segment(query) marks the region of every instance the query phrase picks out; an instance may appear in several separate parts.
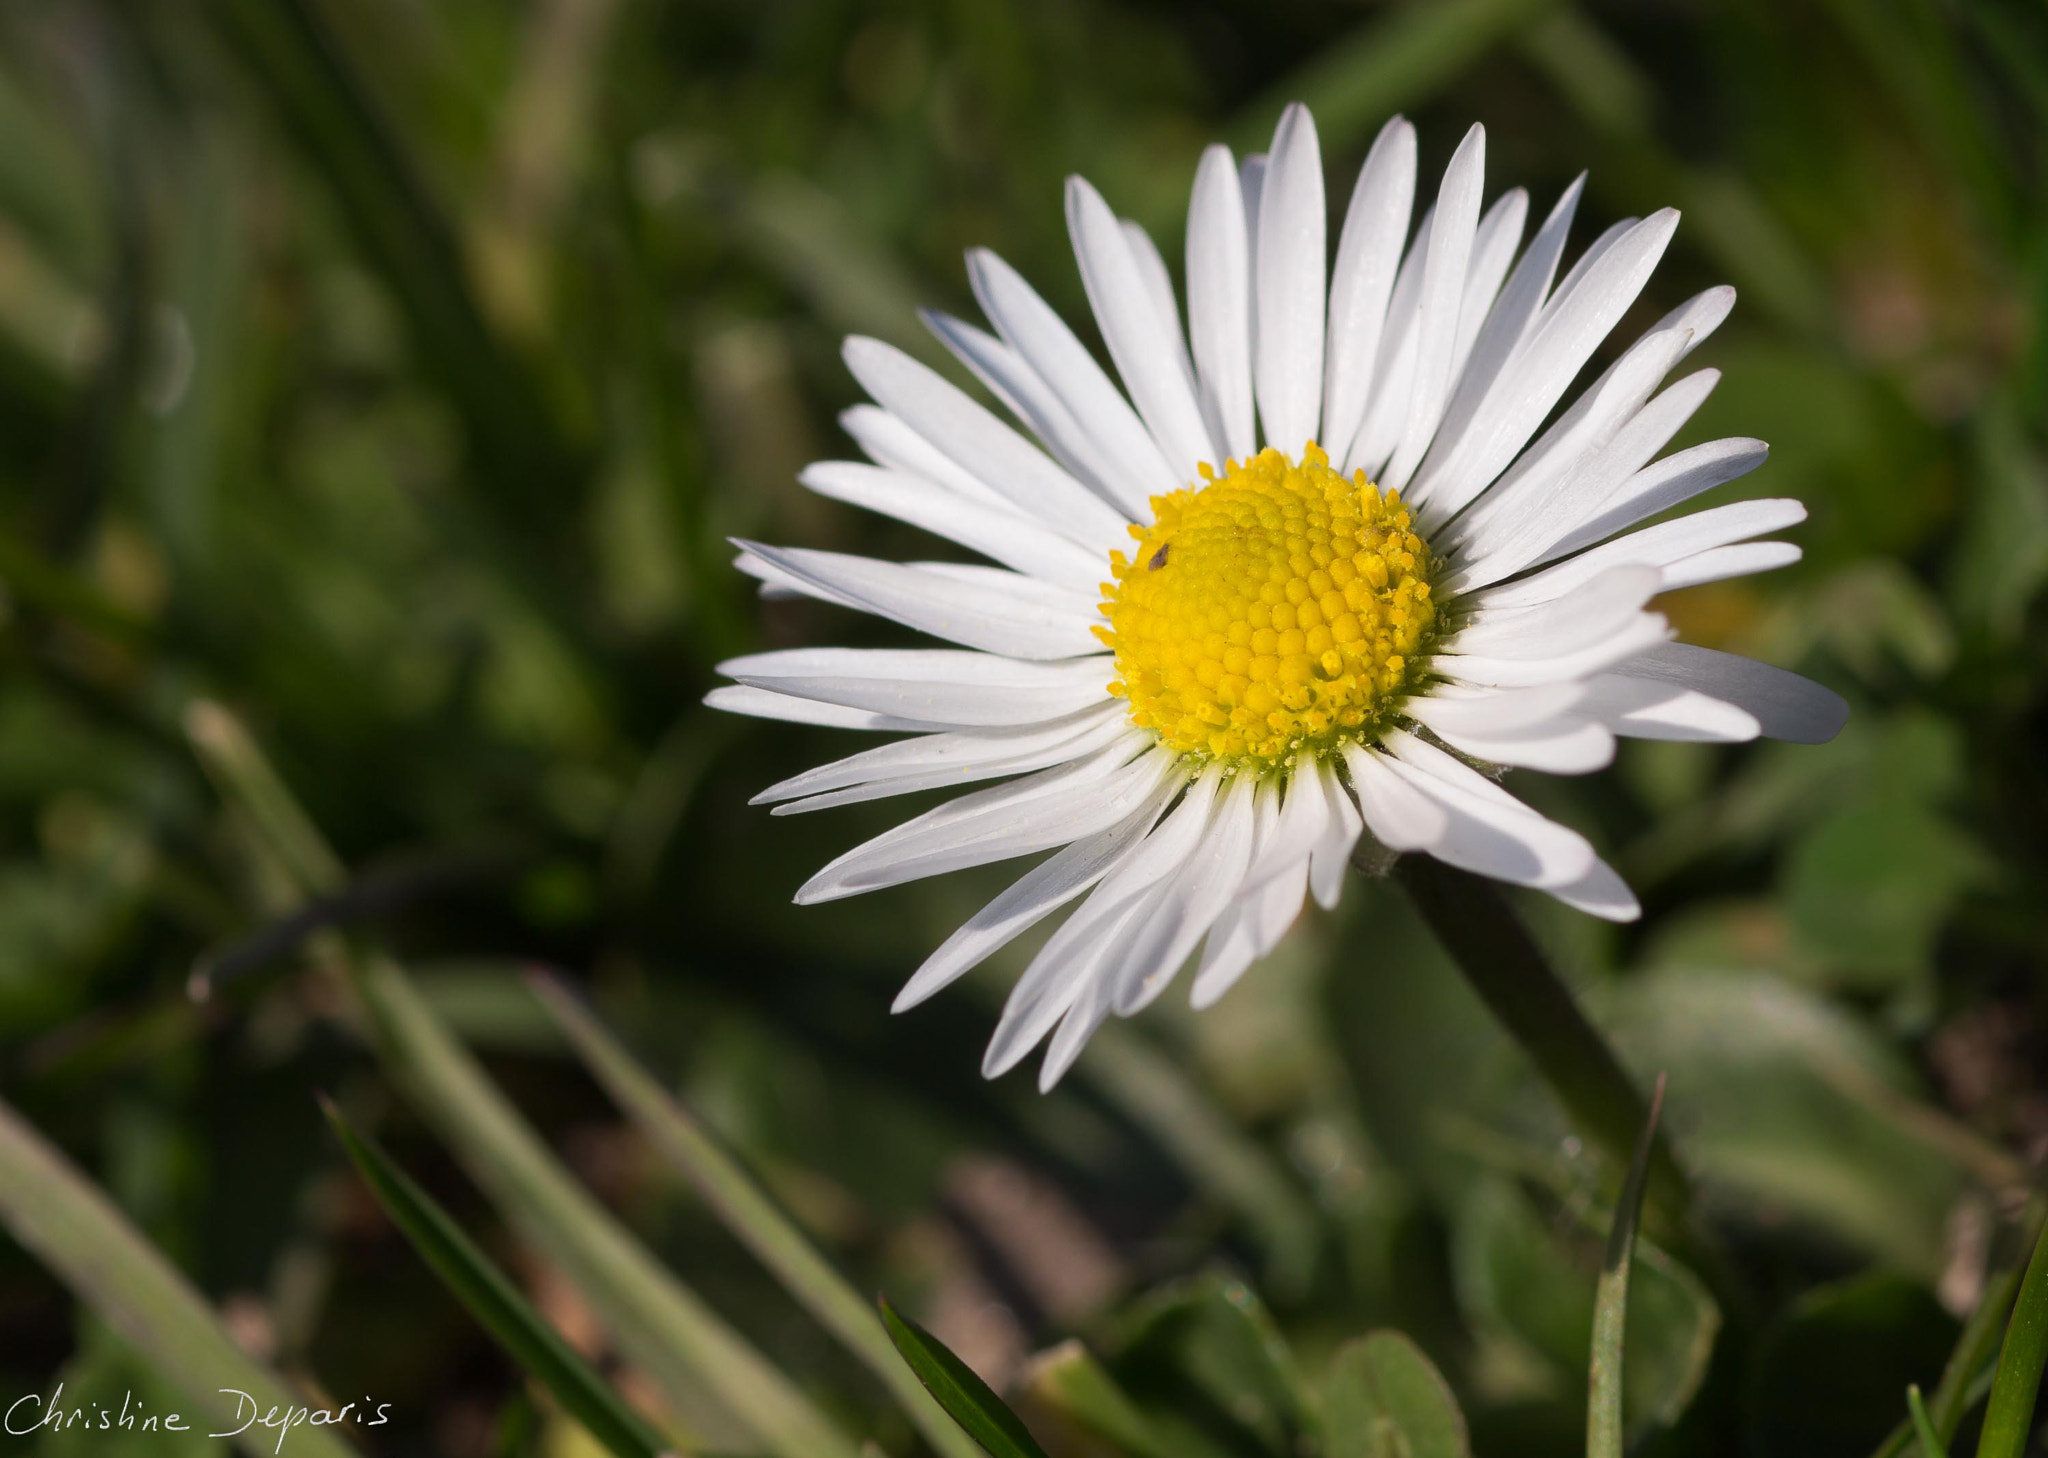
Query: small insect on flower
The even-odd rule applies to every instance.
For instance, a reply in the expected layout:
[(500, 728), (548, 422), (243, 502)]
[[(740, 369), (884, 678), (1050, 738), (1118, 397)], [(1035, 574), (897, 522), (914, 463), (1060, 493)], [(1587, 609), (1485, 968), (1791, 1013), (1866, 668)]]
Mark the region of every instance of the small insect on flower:
[(1638, 916), (1634, 895), (1581, 836), (1526, 807), (1476, 764), (1584, 774), (1610, 762), (1617, 735), (1711, 742), (1830, 739), (1847, 715), (1840, 698), (1792, 673), (1676, 641), (1650, 600), (1661, 591), (1783, 567), (1800, 549), (1761, 538), (1804, 519), (1796, 500), (1747, 500), (1641, 525), (1762, 463), (1764, 443), (1738, 437), (1658, 456), (1717, 383), (1711, 368), (1660, 384), (1730, 313), (1733, 289), (1709, 288), (1662, 318), (1552, 420), (1571, 383), (1643, 289), (1678, 224), (1673, 210), (1613, 225), (1559, 275), (1583, 177), (1522, 246), (1528, 198), (1517, 188), (1482, 209), (1483, 129), (1468, 133), (1412, 236), (1417, 166), (1414, 128), (1397, 118), (1380, 132), (1353, 190), (1330, 267), (1322, 165), (1311, 115), (1295, 105), (1281, 119), (1269, 154), (1238, 161), (1212, 146), (1196, 171), (1187, 230), (1186, 331), (1168, 270), (1150, 238), (1077, 177), (1067, 185), (1067, 219), (1082, 279), (1122, 389), (1038, 294), (993, 252), (969, 254), (971, 286), (995, 334), (937, 312), (925, 321), (1022, 426), (1025, 435), (898, 349), (854, 337), (844, 358), (875, 403), (847, 411), (844, 426), (873, 464), (815, 463), (801, 479), (819, 494), (903, 520), (996, 564), (898, 563), (741, 541), (738, 565), (766, 585), (883, 616), (959, 646), (908, 650), (801, 649), (732, 659), (709, 703), (741, 714), (915, 735), (788, 779), (756, 797), (785, 813), (995, 779), (840, 856), (798, 891), (798, 902), (826, 901), (983, 863), (1054, 851), (953, 934), (910, 979), (895, 1006), (917, 1004), (1077, 897), (1014, 988), (983, 1065), (999, 1075), (1051, 1034), (1040, 1083), (1055, 1083), (1105, 1017), (1143, 1008), (1200, 949), (1192, 1000), (1208, 1006), (1280, 941), (1309, 896), (1333, 906), (1359, 836), (1547, 893), (1609, 920)]

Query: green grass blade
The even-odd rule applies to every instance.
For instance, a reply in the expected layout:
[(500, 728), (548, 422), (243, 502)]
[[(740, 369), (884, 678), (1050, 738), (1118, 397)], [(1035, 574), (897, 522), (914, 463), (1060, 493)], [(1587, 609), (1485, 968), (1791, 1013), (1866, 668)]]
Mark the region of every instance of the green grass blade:
[[(200, 1294), (101, 1191), (6, 1104), (0, 1101), (0, 1219), (17, 1240), (190, 1399), (211, 1429), (225, 1432), (248, 1424), (237, 1393), (247, 1393), (260, 1409), (303, 1411), (310, 1405), (273, 1372), (248, 1357), (223, 1328)], [(335, 1435), (333, 1428), (304, 1424), (288, 1429), (293, 1452), (312, 1458), (354, 1458), (355, 1450)], [(269, 1454), (278, 1435), (260, 1425), (235, 1441), (250, 1454)]]
[(1393, 869), (1431, 929), (1494, 1016), (1529, 1055), (1575, 1125), (1618, 1159), (1629, 1157), (1645, 1127), (1653, 1131), (1647, 1184), (1649, 1203), (1683, 1229), (1690, 1204), (1689, 1182), (1663, 1135), (1649, 1122), (1646, 1102), (1609, 1044), (1587, 1018), (1548, 960), (1492, 883), (1423, 855), (1403, 855)]
[(350, 1158), (387, 1213), (427, 1263), (521, 1368), (543, 1384), (594, 1439), (620, 1458), (656, 1458), (668, 1448), (654, 1428), (624, 1404), (596, 1372), (553, 1329), (438, 1205), (373, 1142), (357, 1135), (333, 1104), (323, 1100), (323, 1111)]
[(1914, 1384), (1907, 1388), (1907, 1402), (1914, 1433), (1920, 1445), (1921, 1458), (1948, 1458), (1947, 1450), (1935, 1430), (1918, 1386)]
[(947, 1413), (993, 1458), (1047, 1458), (1044, 1452), (1019, 1419), (966, 1364), (923, 1328), (899, 1314), (883, 1296), (878, 1303), (888, 1334), (904, 1361)]
[(557, 980), (540, 974), (531, 979), (536, 993), (598, 1081), (661, 1153), (688, 1178), (721, 1221), (838, 1340), (889, 1387), (938, 1453), (949, 1458), (976, 1458), (978, 1451), (900, 1359), (876, 1313), (709, 1131), (633, 1059), (590, 1012)]
[(1646, 1118), (1618, 1200), (1597, 1287), (1589, 1380), (1587, 1458), (1620, 1458), (1624, 1450), (1624, 1409), (1625, 1336), (1630, 1272), (1640, 1215), (1652, 1162), (1665, 1087), (1664, 1076), (1658, 1076)]
[[(2000, 1337), (2018, 1291), (2025, 1266), (2023, 1258), (1988, 1279), (1977, 1306), (1969, 1318), (1930, 1401), (1930, 1415), (1944, 1441), (1952, 1441), (1970, 1407), (1985, 1395), (1986, 1384), (1994, 1366)], [(2048, 1203), (2038, 1196), (2029, 1202), (2019, 1222), (2021, 1257), (2030, 1249), (2032, 1240), (2044, 1227), (2044, 1216), (2048, 1216)]]
[[(330, 933), (314, 946), (349, 983), (369, 1015), (365, 1030), (386, 1069), (515, 1229), (556, 1264), (589, 1302), (626, 1357), (657, 1385), (676, 1412), (692, 1420), (703, 1440), (736, 1451), (765, 1449), (781, 1458), (854, 1458), (858, 1448), (795, 1384), (646, 1249), (620, 1221), (575, 1180), (429, 1005), (404, 969), (387, 955), (353, 953)], [(194, 746), (221, 791), (254, 823), (273, 857), (307, 895), (331, 888), (345, 878), (342, 868), (241, 726), (220, 707), (201, 703), (187, 717)]]
[(2027, 1445), (2044, 1368), (2048, 1363), (2048, 1225), (2037, 1240), (2012, 1311), (1987, 1408), (1977, 1458), (2020, 1458)]

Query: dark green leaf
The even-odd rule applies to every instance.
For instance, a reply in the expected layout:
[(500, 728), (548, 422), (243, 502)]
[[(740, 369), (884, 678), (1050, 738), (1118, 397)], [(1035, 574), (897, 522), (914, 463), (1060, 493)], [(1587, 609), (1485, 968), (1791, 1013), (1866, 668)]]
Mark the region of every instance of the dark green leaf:
[(545, 1386), (576, 1421), (618, 1458), (655, 1458), (669, 1447), (650, 1425), (629, 1408), (580, 1355), (569, 1346), (426, 1193), (372, 1142), (357, 1136), (331, 1102), (322, 1105), (345, 1150), (392, 1219), (436, 1273), (521, 1368)]
[[(1542, 1371), (1574, 1428), (1584, 1419), (1581, 1395), (1594, 1336), (1602, 1246), (1593, 1229), (1558, 1210), (1545, 1210), (1515, 1182), (1495, 1179), (1475, 1190), (1455, 1222), (1453, 1254), (1458, 1289), (1468, 1322), (1487, 1339), (1505, 1343), (1514, 1354)], [(1719, 1308), (1696, 1276), (1665, 1252), (1639, 1237), (1631, 1269), (1624, 1389), (1631, 1438), (1653, 1425), (1674, 1423), (1688, 1408), (1706, 1378), (1721, 1325)]]
[(2019, 1458), (2027, 1446), (2044, 1368), (2048, 1363), (2048, 1225), (2043, 1226), (2015, 1301), (1987, 1408), (1977, 1458)]
[(993, 1458), (1047, 1458), (1043, 1450), (1018, 1418), (978, 1375), (925, 1329), (899, 1314), (884, 1296), (879, 1302), (884, 1324), (898, 1351), (935, 1399)]
[(1155, 1423), (1172, 1426), (1183, 1451), (1193, 1454), (1210, 1451), (1291, 1458), (1313, 1434), (1311, 1406), (1291, 1354), (1260, 1299), (1241, 1281), (1220, 1272), (1176, 1282), (1140, 1300), (1121, 1321), (1109, 1345), (1107, 1364), (1122, 1386)]
[(1326, 1388), (1324, 1415), (1329, 1458), (1471, 1458), (1466, 1422), (1447, 1383), (1427, 1357), (1403, 1334), (1383, 1330), (1345, 1344), (1334, 1357)]
[(1882, 1272), (1818, 1289), (1803, 1297), (1762, 1335), (1750, 1354), (1745, 1406), (1745, 1452), (1757, 1458), (1808, 1458), (1871, 1453), (1886, 1438), (1905, 1386), (1938, 1370), (1953, 1341), (1957, 1327), (1921, 1284)]

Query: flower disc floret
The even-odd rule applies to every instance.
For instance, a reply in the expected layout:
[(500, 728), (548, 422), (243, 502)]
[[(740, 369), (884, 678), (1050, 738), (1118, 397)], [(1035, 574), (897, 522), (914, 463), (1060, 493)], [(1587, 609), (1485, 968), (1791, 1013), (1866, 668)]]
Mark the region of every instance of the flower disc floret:
[(1374, 739), (1423, 672), (1438, 621), (1430, 583), (1432, 559), (1397, 491), (1380, 491), (1360, 472), (1346, 479), (1311, 442), (1298, 463), (1271, 447), (1243, 463), (1228, 462), (1220, 479), (1204, 464), (1201, 485), (1152, 498), (1153, 524), (1129, 529), (1137, 544), (1134, 554), (1110, 553), (1114, 582), (1104, 584), (1107, 626), (1095, 632), (1114, 652), (1119, 677), (1108, 690), (1128, 700), (1132, 721), (1183, 754), (1277, 768), (1303, 750), (1323, 755), (1346, 741)]

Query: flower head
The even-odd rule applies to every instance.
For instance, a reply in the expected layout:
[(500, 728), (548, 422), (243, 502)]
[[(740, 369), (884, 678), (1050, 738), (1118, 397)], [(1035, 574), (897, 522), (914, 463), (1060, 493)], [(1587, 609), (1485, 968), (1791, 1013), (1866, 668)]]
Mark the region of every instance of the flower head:
[(849, 339), (845, 359), (873, 399), (843, 419), (872, 464), (818, 463), (802, 479), (818, 493), (920, 526), (997, 564), (897, 563), (743, 542), (739, 564), (772, 591), (793, 591), (896, 620), (956, 648), (776, 651), (728, 661), (713, 705), (765, 717), (914, 734), (770, 787), (777, 814), (993, 780), (838, 857), (799, 891), (800, 903), (843, 897), (977, 864), (1053, 851), (945, 941), (909, 981), (896, 1006), (916, 1004), (1078, 897), (1016, 985), (983, 1065), (1002, 1073), (1051, 1034), (1040, 1082), (1050, 1087), (1106, 1016), (1146, 1005), (1200, 949), (1193, 1000), (1211, 1004), (1282, 938), (1309, 896), (1333, 906), (1359, 836), (1549, 893), (1597, 917), (1635, 918), (1636, 899), (1582, 836), (1526, 807), (1479, 766), (1583, 773), (1609, 763), (1617, 735), (1699, 741), (1831, 738), (1847, 710), (1827, 689), (1752, 660), (1678, 643), (1649, 602), (1662, 591), (1784, 566), (1799, 549), (1760, 537), (1804, 519), (1795, 500), (1748, 500), (1642, 525), (1762, 463), (1762, 442), (1727, 438), (1658, 458), (1718, 380), (1712, 369), (1660, 383), (1730, 312), (1733, 290), (1710, 288), (1661, 319), (1559, 413), (1567, 389), (1645, 285), (1678, 223), (1674, 211), (1615, 224), (1558, 276), (1581, 185), (1570, 186), (1524, 248), (1527, 196), (1511, 190), (1482, 211), (1483, 130), (1471, 129), (1411, 238), (1416, 172), (1414, 129), (1398, 118), (1379, 134), (1353, 191), (1330, 268), (1320, 153), (1309, 113), (1290, 107), (1263, 158), (1209, 149), (1195, 177), (1187, 234), (1187, 331), (1167, 268), (1148, 236), (1078, 177), (1068, 184), (1068, 222), (1088, 299), (1122, 387), (1021, 277), (991, 252), (970, 254), (969, 277), (994, 334), (940, 313), (925, 320), (1029, 436), (894, 348)]

